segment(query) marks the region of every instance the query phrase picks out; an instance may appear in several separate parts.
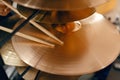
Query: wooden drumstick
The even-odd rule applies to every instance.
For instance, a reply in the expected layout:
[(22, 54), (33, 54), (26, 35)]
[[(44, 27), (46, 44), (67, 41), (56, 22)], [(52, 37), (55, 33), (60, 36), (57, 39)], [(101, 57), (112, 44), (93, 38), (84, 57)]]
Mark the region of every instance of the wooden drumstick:
[[(20, 32), (17, 32), (15, 35), (19, 36), (26, 39), (40, 43), (48, 46), (52, 48), (54, 48), (55, 45), (42, 40), (29, 35), (24, 34)], [(0, 25), (0, 30), (10, 33), (14, 30), (1, 26)]]
[[(50, 37), (57, 41), (59, 45), (63, 45), (63, 42), (51, 33), (46, 29), (45, 28), (41, 26), (37, 23), (32, 20), (28, 21), (38, 29), (40, 30)], [(1, 1), (8, 7), (16, 13), (22, 18), (27, 19), (27, 17), (23, 16), (21, 13), (20, 14), (18, 10), (6, 2), (2, 0), (0, 0)]]

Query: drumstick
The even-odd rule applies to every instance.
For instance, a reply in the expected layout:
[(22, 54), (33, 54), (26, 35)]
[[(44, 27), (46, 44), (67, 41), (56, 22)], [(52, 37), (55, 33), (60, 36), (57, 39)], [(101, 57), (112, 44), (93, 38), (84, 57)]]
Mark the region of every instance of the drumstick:
[[(47, 35), (52, 38), (58, 42), (58, 44), (63, 45), (63, 42), (51, 33), (46, 29), (45, 28), (41, 26), (37, 23), (32, 20), (28, 21), (38, 29), (45, 33)], [(20, 13), (19, 12), (19, 11), (8, 3), (2, 0), (0, 0), (1, 1), (8, 7), (16, 13), (21, 17), (25, 19), (26, 19), (28, 18), (24, 16)]]
[[(54, 48), (55, 45), (42, 40), (29, 35), (24, 34), (20, 32), (17, 32), (15, 35), (19, 36), (26, 39), (40, 43), (48, 46), (52, 48)], [(1, 26), (0, 25), (0, 30), (2, 30), (6, 32), (10, 33), (14, 30)]]

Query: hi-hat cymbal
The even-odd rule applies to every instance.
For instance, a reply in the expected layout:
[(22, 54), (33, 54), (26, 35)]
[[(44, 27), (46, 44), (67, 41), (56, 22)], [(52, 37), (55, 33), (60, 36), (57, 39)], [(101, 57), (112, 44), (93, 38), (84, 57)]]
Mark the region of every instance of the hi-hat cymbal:
[[(39, 19), (42, 14), (41, 13), (37, 15), (34, 19), (36, 22), (43, 23), (58, 24), (67, 23), (68, 22), (80, 20), (87, 17), (91, 15), (95, 12), (95, 8), (86, 8), (81, 10), (67, 11), (47, 11), (47, 13), (45, 17), (40, 21), (39, 20)], [(17, 8), (19, 12), (23, 15), (27, 17), (31, 15), (33, 13), (34, 9), (29, 8), (21, 6), (22, 5), (18, 5)]]
[(46, 10), (55, 10), (60, 11), (73, 10), (84, 9), (90, 7), (94, 7), (108, 1), (109, 0), (98, 0), (100, 1), (94, 0), (49, 0), (51, 1), (47, 0), (12, 0), (14, 1), (21, 5), (23, 5), (23, 6), (35, 9)]
[[(117, 29), (115, 28), (113, 24), (112, 24), (104, 18), (101, 14), (95, 13), (93, 15), (85, 19), (80, 21), (82, 24), (82, 28), (65, 34), (61, 33), (61, 34), (53, 29), (52, 29), (55, 35), (61, 39), (64, 43), (64, 45), (62, 46), (56, 45), (56, 47), (52, 49), (47, 47), (41, 46), (41, 44), (37, 44), (33, 42), (31, 42), (27, 40), (16, 36), (12, 38), (12, 42), (15, 50), (22, 60), (29, 65), (33, 67), (42, 71), (54, 74), (65, 75), (80, 75), (84, 74), (91, 73), (104, 68), (114, 61), (118, 55), (120, 50), (119, 48), (120, 46), (120, 42), (119, 33)], [(24, 32), (28, 31), (32, 33), (30, 34), (39, 34), (37, 35), (40, 39), (41, 37), (40, 33), (38, 32), (29, 25), (25, 26), (26, 28), (27, 26), (26, 30), (24, 27), (23, 31)], [(76, 26), (68, 24), (67, 26), (70, 28), (74, 27), (72, 26), (76, 27)], [(50, 37), (48, 41), (52, 41)], [(23, 53), (25, 54), (20, 54)], [(30, 29), (31, 27), (31, 31)]]
[(6, 65), (17, 66), (26, 66), (28, 65), (24, 63), (19, 57), (14, 50), (12, 45), (11, 42), (12, 41), (10, 41), (6, 43), (0, 50), (1, 55), (3, 60)]

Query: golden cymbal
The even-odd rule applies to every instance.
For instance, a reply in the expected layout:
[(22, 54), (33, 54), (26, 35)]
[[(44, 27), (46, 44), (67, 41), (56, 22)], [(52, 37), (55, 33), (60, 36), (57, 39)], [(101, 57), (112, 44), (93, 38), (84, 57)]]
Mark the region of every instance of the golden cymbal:
[(104, 14), (111, 11), (116, 7), (117, 1), (118, 0), (109, 0), (109, 1), (103, 4), (96, 7), (96, 11), (102, 14)]
[(14, 50), (12, 45), (11, 42), (12, 41), (10, 41), (6, 43), (0, 50), (1, 55), (3, 60), (6, 65), (17, 66), (26, 66), (28, 65), (24, 63), (19, 57)]
[[(62, 46), (56, 45), (56, 47), (51, 49), (52, 48), (45, 47), (40, 44), (35, 45), (37, 44), (35, 42), (31, 42), (28, 40), (15, 36), (12, 39), (12, 43), (16, 52), (23, 61), (29, 65), (39, 70), (50, 73), (54, 74), (63, 75), (81, 75), (94, 72), (104, 68), (114, 61), (118, 55), (120, 50), (119, 48), (120, 46), (120, 42), (119, 33), (117, 29), (115, 28), (113, 24), (112, 24), (104, 18), (101, 14), (95, 13), (94, 14), (87, 18), (80, 21), (82, 25), (82, 28), (76, 30), (75, 28), (76, 28), (75, 24), (73, 21), (71, 24), (59, 25), (52, 29), (53, 34), (60, 38), (64, 43), (64, 45)], [(25, 27), (22, 32), (28, 32), (28, 31), (32, 34), (37, 34), (37, 37), (42, 38), (41, 33), (38, 32), (29, 25), (24, 26), (28, 28), (25, 29)], [(62, 28), (66, 27), (68, 31), (65, 31), (68, 33), (63, 33), (56, 31), (57, 27), (59, 27), (62, 26)], [(48, 39), (49, 42), (53, 42), (51, 38), (50, 39), (49, 37), (44, 39)], [(70, 29), (73, 28), (72, 30)], [(20, 54), (23, 53), (25, 54)], [(30, 29), (31, 27), (31, 31)]]
[[(40, 12), (34, 19), (35, 21), (41, 23), (46, 23), (50, 24), (48, 23), (53, 24), (60, 24), (73, 21), (80, 20), (87, 17), (91, 15), (95, 12), (95, 8), (86, 8), (81, 10), (67, 11), (47, 11), (47, 13), (45, 17), (40, 21), (39, 20), (39, 19), (42, 14)], [(22, 5), (18, 5), (17, 8), (19, 12), (23, 15), (27, 17), (31, 15), (32, 14), (34, 9), (29, 8), (21, 6)]]
[(109, 1), (107, 0), (98, 0), (100, 1), (94, 0), (49, 0), (51, 1), (45, 0), (12, 0), (23, 6), (35, 9), (46, 10), (51, 10), (64, 11), (73, 10), (84, 9), (90, 7), (94, 7), (104, 3), (105, 2)]

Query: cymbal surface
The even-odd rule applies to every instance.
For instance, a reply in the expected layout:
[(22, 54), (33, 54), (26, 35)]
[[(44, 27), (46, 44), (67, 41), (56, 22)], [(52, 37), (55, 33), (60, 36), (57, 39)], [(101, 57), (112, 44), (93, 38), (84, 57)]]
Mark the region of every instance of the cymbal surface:
[(98, 0), (49, 0), (51, 1), (47, 0), (12, 0), (14, 1), (23, 6), (24, 6), (35, 9), (46, 10), (53, 10), (62, 11), (71, 10), (75, 10), (84, 9), (90, 7), (94, 7), (98, 5), (103, 4), (103, 3), (109, 1), (107, 0), (102, 0), (96, 1)]
[[(40, 23), (55, 24), (61, 24), (74, 21), (80, 20), (87, 17), (91, 15), (95, 12), (95, 8), (86, 8), (81, 10), (67, 11), (47, 11), (47, 13), (42, 20), (39, 20), (39, 19), (42, 14), (43, 13), (39, 13), (34, 19), (35, 21)], [(18, 5), (17, 8), (18, 11), (23, 15), (27, 17), (28, 17), (33, 13), (34, 9), (29, 8), (21, 6), (22, 5)]]
[[(103, 16), (97, 13), (94, 13), (94, 14), (86, 19), (80, 21), (82, 24), (82, 28), (77, 31), (68, 33), (68, 34), (59, 35), (59, 37), (62, 41), (63, 39), (64, 44), (65, 45), (61, 46), (56, 45), (56, 47), (52, 49), (51, 49), (47, 47), (41, 46), (41, 44), (37, 44), (33, 42), (30, 42), (30, 44), (28, 44), (29, 42), (28, 40), (18, 37), (16, 37), (16, 36), (12, 38), (12, 42), (15, 49), (15, 50), (23, 61), (29, 65), (39, 70), (50, 73), (54, 74), (65, 75), (79, 75), (91, 73), (99, 70), (104, 68), (114, 61), (118, 55), (120, 50), (119, 49), (120, 45), (119, 40), (120, 42), (119, 34), (117, 30), (114, 26), (105, 19), (104, 18)], [(32, 31), (28, 30), (32, 33), (30, 34), (37, 33), (39, 38), (40, 37), (41, 37), (37, 32), (32, 29)], [(27, 29), (25, 30), (26, 32), (28, 28), (29, 29), (30, 26), (27, 26)], [(50, 38), (48, 41), (52, 41)], [(20, 54), (23, 53), (25, 54)]]
[(3, 60), (6, 65), (17, 66), (26, 66), (28, 65), (24, 63), (19, 57), (16, 53), (14, 49), (13, 48), (11, 41), (7, 42), (0, 50), (1, 54)]

